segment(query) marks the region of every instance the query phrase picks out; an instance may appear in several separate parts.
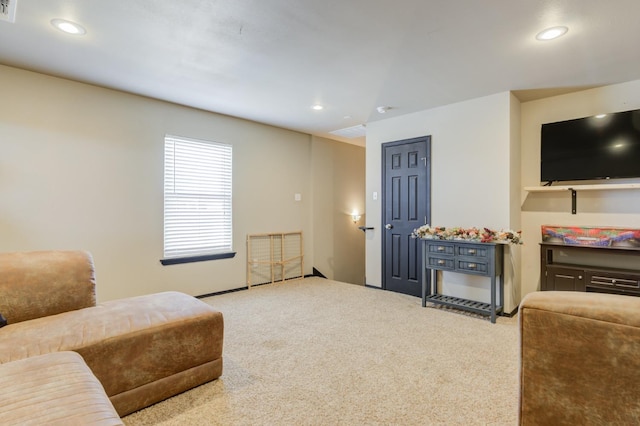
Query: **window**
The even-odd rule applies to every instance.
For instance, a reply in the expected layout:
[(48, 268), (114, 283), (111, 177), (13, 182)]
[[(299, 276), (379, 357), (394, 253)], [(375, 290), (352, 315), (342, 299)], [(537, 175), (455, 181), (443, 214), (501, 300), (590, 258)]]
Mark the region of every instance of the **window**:
[(164, 255), (163, 264), (180, 263), (229, 257), (233, 257), (232, 248), (232, 145), (169, 136), (165, 136), (164, 197)]

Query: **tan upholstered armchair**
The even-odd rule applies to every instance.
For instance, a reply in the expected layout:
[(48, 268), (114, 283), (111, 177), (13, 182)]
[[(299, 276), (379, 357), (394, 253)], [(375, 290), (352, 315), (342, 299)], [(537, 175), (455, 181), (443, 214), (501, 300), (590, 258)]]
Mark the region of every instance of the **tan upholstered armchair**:
[(525, 297), (520, 306), (521, 356), (519, 421), (523, 425), (640, 425), (640, 398), (638, 385), (640, 381), (640, 298), (631, 296), (576, 292), (548, 292), (531, 293)]

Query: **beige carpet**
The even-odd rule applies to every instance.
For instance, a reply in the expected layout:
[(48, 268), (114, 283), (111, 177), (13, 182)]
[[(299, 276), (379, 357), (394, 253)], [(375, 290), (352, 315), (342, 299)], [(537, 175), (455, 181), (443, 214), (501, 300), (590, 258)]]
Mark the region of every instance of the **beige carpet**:
[(317, 278), (254, 287), (249, 290), (212, 297), (204, 300), (225, 314), (224, 372), (221, 378), (124, 418), (127, 425), (464, 425), (512, 425), (517, 423), (518, 388), (518, 332), (516, 319), (500, 317), (495, 325), (482, 318), (436, 308), (422, 308), (420, 298)]

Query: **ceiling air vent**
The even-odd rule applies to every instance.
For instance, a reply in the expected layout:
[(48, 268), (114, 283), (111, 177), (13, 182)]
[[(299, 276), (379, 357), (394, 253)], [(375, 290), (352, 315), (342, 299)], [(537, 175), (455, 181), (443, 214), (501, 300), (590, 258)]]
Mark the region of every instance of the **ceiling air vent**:
[(331, 134), (351, 139), (355, 138), (364, 137), (366, 134), (366, 130), (365, 125), (360, 124), (355, 126), (337, 130), (329, 132)]
[(12, 23), (16, 22), (15, 21), (15, 16), (16, 6), (17, 0), (0, 0), (0, 21), (4, 21)]

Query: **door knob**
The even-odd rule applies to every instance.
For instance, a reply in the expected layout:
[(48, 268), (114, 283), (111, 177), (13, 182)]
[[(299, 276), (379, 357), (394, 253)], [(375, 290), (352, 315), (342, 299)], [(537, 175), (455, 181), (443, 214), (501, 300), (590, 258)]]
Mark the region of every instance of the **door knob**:
[(392, 229), (393, 227), (393, 225), (391, 224), (386, 224), (385, 227), (387, 229)]

